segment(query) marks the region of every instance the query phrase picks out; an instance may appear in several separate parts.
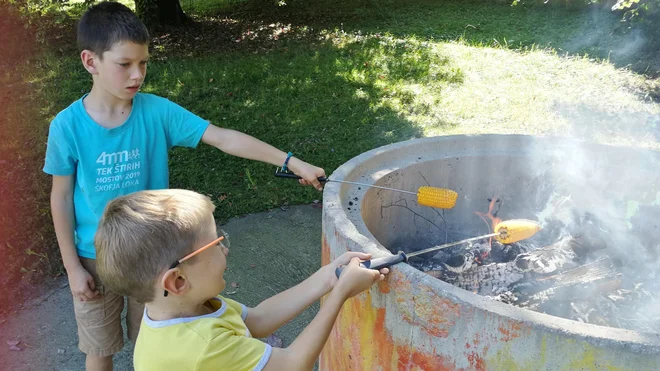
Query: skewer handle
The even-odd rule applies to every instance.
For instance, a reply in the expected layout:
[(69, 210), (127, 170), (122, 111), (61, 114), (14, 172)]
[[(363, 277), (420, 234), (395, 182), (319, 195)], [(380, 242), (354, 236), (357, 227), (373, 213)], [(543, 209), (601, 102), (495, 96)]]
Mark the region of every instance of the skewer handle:
[[(379, 270), (397, 264), (401, 262), (406, 262), (408, 258), (403, 251), (399, 251), (396, 255), (368, 260), (361, 262), (359, 266), (369, 269)], [(337, 278), (339, 278), (345, 266), (338, 266), (335, 271)]]

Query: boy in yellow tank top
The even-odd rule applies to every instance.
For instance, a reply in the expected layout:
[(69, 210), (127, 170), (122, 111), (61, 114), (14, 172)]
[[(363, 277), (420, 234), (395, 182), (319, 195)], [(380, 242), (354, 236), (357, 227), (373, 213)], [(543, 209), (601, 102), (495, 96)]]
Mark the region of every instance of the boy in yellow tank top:
[[(224, 232), (218, 231), (213, 217), (214, 205), (208, 197), (195, 192), (183, 190), (156, 190), (136, 192), (116, 199), (108, 204), (102, 217), (95, 238), (98, 272), (104, 284), (117, 293), (135, 298), (146, 306), (134, 353), (134, 366), (136, 371), (159, 370), (237, 370), (311, 370), (325, 343), (339, 311), (345, 300), (367, 289), (375, 282), (383, 279), (388, 270), (377, 271), (359, 267), (359, 261), (371, 258), (368, 254), (349, 252), (319, 270), (303, 282), (251, 308), (220, 295), (226, 284), (223, 275), (227, 263), (228, 239)], [(329, 296), (314, 319), (288, 348), (275, 348), (257, 339), (268, 336), (325, 294)], [(335, 267), (348, 264), (338, 280), (335, 275)]]

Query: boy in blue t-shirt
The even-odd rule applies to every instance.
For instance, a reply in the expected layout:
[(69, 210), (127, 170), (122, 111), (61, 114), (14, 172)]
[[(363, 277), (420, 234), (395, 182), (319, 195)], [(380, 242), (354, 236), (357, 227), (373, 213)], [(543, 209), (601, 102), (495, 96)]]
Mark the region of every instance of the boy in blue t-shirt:
[[(121, 320), (124, 298), (104, 288), (96, 273), (94, 238), (98, 223), (107, 203), (116, 197), (142, 190), (164, 189), (169, 187), (168, 164), (168, 150), (175, 146), (196, 147), (200, 141), (213, 146), (228, 154), (286, 167), (303, 178), (300, 183), (323, 189), (316, 177), (325, 176), (324, 170), (302, 161), (248, 135), (215, 126), (167, 99), (138, 92), (146, 74), (149, 37), (147, 29), (130, 9), (116, 2), (104, 2), (89, 8), (78, 23), (78, 40), (83, 65), (93, 78), (93, 89), (57, 115), (50, 125), (44, 171), (52, 175), (51, 210), (58, 242), (74, 299), (74, 307), (78, 329), (80, 350), (85, 353), (87, 370), (112, 370), (112, 356), (124, 346)], [(143, 312), (143, 305), (129, 298), (127, 324), (129, 337), (135, 341)]]

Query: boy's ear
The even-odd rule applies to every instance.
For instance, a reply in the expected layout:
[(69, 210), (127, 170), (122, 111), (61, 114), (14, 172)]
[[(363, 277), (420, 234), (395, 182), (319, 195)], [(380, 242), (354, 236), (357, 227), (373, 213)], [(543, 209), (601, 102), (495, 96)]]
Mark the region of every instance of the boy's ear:
[(166, 271), (161, 280), (161, 284), (164, 289), (168, 291), (170, 295), (182, 295), (186, 293), (190, 288), (189, 281), (182, 275), (180, 270), (176, 268)]
[(85, 68), (89, 73), (94, 74), (98, 74), (97, 64), (99, 59), (96, 53), (86, 49), (81, 52), (81, 60)]

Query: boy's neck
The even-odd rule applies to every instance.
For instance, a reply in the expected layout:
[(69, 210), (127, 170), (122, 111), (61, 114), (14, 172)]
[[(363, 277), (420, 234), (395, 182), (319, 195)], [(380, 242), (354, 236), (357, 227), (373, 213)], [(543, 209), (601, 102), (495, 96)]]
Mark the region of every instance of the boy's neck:
[(166, 298), (158, 298), (151, 302), (145, 304), (147, 314), (151, 320), (157, 321), (161, 321), (179, 318), (196, 317), (212, 313), (216, 310), (208, 303), (210, 299), (205, 300), (201, 303), (189, 302), (182, 298), (180, 299), (176, 297), (170, 297)]
[(131, 109), (132, 105), (132, 100), (127, 100), (118, 98), (95, 85), (84, 100), (86, 108), (96, 112), (109, 114), (120, 113), (125, 113)]

